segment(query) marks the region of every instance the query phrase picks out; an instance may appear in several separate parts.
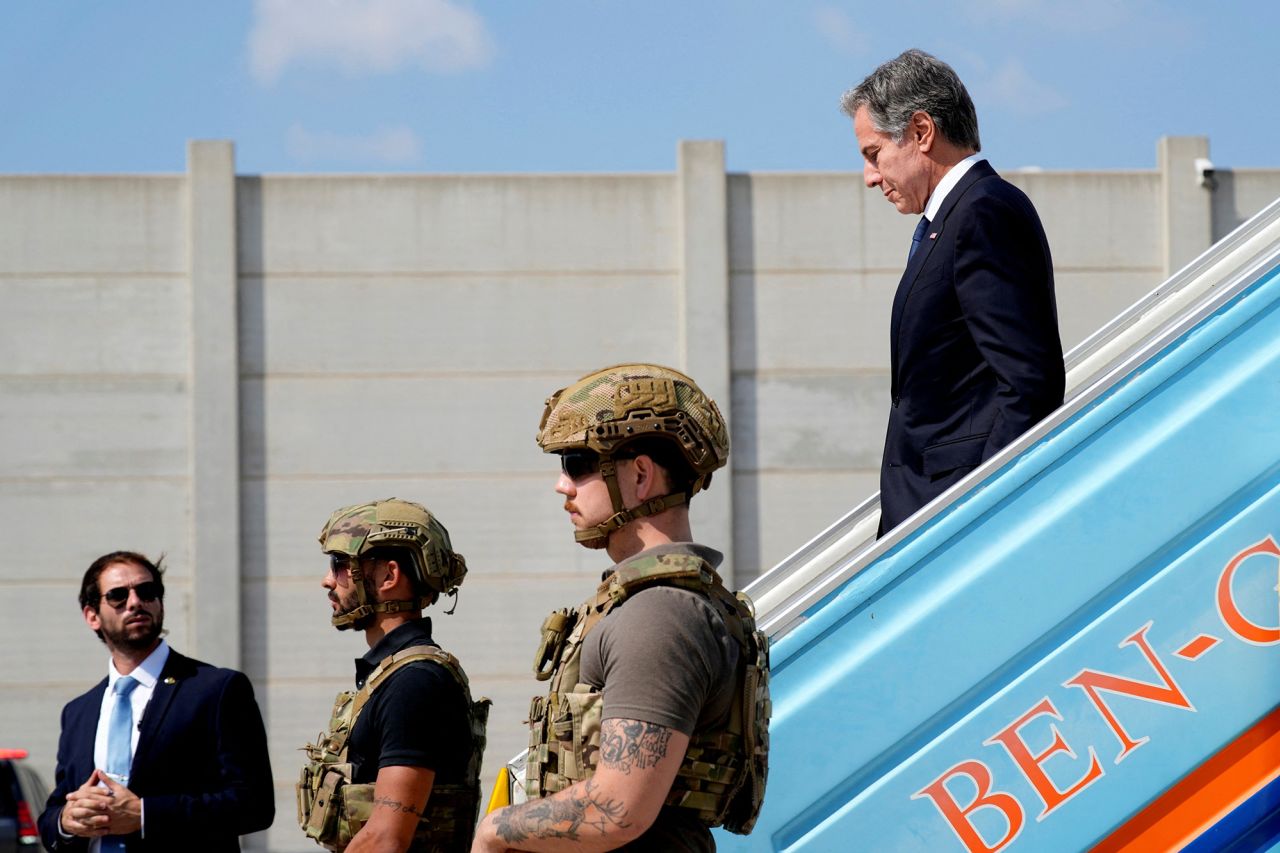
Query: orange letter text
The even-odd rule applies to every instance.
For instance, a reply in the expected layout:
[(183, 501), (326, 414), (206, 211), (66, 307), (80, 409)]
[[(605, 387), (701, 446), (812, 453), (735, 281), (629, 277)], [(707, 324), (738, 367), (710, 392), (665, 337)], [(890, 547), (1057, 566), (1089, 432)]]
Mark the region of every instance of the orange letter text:
[(1059, 752), (1065, 752), (1073, 758), (1077, 755), (1066, 743), (1061, 733), (1053, 723), (1048, 724), (1052, 739), (1048, 749), (1033, 755), (1018, 731), (1036, 717), (1048, 715), (1060, 721), (1064, 719), (1047, 696), (1010, 725), (986, 741), (988, 745), (998, 743), (1007, 751), (1044, 803), (1044, 809), (1037, 817), (1037, 821), (1041, 820), (1085, 787), (1104, 774), (1092, 745), (1088, 750), (1090, 760), (1089, 767), (1084, 776), (1064, 791), (1059, 790), (1040, 765), (1048, 758)]
[(1239, 609), (1232, 593), (1231, 582), (1236, 571), (1245, 560), (1255, 555), (1264, 554), (1280, 557), (1280, 549), (1272, 537), (1268, 536), (1265, 540), (1237, 554), (1224, 569), (1220, 577), (1217, 590), (1217, 607), (1224, 624), (1241, 639), (1253, 644), (1268, 645), (1280, 642), (1280, 627), (1272, 628), (1257, 625), (1246, 618)]
[(1075, 686), (1083, 689), (1121, 743), (1122, 750), (1114, 761), (1118, 764), (1133, 750), (1147, 742), (1149, 738), (1143, 737), (1136, 740), (1129, 736), (1101, 694), (1102, 691), (1124, 694), (1144, 701), (1172, 706), (1194, 711), (1194, 707), (1155, 654), (1145, 636), (1152, 623), (1148, 622), (1121, 643), (1120, 647), (1131, 644), (1137, 645), (1162, 681), (1158, 684), (1139, 681), (1120, 676), (1087, 669), (1066, 682), (1064, 686)]
[[(1024, 822), (1024, 812), (1018, 800), (1011, 794), (1004, 792), (991, 792), (992, 777), (989, 769), (981, 761), (969, 760), (955, 765), (923, 789), (912, 795), (912, 799), (928, 796), (970, 853), (994, 853), (1009, 844), (1019, 833)], [(993, 845), (988, 845), (969, 820), (970, 814), (984, 807), (999, 809), (1009, 824), (1005, 835)], [(960, 775), (968, 776), (977, 788), (975, 799), (966, 807), (961, 808), (946, 786), (946, 781)]]

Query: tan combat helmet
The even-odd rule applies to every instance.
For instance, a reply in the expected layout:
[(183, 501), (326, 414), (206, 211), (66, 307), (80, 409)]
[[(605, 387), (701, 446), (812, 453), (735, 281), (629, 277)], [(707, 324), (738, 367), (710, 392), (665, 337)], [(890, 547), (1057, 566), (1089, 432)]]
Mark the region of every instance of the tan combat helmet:
[[(361, 620), (375, 613), (421, 610), (433, 603), (440, 594), (454, 594), (468, 571), (464, 558), (453, 550), (447, 530), (427, 508), (419, 504), (394, 498), (369, 503), (344, 507), (334, 512), (320, 533), (319, 541), (324, 552), (331, 555), (344, 555), (351, 558), (350, 575), (356, 590), (358, 606), (348, 612), (335, 615), (331, 622), (340, 630), (352, 628)], [(363, 581), (364, 571), (359, 558), (373, 549), (396, 548), (407, 557), (407, 568), (413, 580), (415, 599), (372, 603), (368, 599)]]
[[(715, 403), (689, 377), (673, 369), (645, 363), (615, 365), (592, 373), (548, 397), (536, 441), (544, 452), (556, 453), (585, 448), (600, 456), (600, 469), (611, 496), (614, 514), (602, 524), (575, 533), (576, 540), (587, 547), (603, 548), (611, 532), (635, 518), (652, 515), (682, 504), (710, 483), (712, 472), (726, 464), (729, 451), (729, 438), (725, 422)], [(677, 449), (695, 476), (687, 490), (658, 497), (632, 509), (625, 509), (616, 476), (616, 458), (626, 458), (625, 445), (641, 440), (666, 442)]]

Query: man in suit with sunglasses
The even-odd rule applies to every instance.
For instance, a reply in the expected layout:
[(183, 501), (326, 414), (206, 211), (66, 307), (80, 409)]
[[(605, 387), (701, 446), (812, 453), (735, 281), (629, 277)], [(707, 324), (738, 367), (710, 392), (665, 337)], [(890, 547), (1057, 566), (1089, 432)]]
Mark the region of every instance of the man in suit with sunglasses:
[(249, 680), (243, 673), (192, 660), (171, 649), (162, 637), (164, 616), (162, 566), (135, 552), (117, 551), (98, 557), (84, 574), (79, 599), (85, 621), (111, 653), (106, 678), (64, 707), (54, 789), (38, 822), (45, 847), (52, 851), (70, 850), (107, 853), (130, 851), (238, 851), (238, 836), (268, 828), (274, 816), (274, 794), (263, 723)]

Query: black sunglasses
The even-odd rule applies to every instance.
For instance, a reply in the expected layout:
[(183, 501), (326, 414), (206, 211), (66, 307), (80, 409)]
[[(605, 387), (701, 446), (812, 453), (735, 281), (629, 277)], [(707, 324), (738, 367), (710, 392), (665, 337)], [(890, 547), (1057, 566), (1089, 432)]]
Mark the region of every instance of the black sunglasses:
[(562, 472), (572, 480), (577, 480), (599, 471), (599, 455), (593, 451), (584, 449), (572, 449), (564, 451), (560, 455)]
[(141, 602), (152, 602), (163, 596), (163, 588), (160, 583), (153, 581), (146, 581), (133, 586), (124, 586), (112, 588), (102, 593), (100, 597), (113, 607), (118, 608), (126, 604), (131, 590), (135, 593)]

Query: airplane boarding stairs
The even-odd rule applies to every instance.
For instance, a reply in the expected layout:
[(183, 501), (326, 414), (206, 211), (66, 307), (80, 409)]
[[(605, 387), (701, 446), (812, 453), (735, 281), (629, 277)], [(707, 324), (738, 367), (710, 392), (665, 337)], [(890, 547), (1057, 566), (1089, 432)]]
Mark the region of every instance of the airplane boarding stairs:
[(872, 541), (879, 511), (873, 497), (749, 587), (772, 645), (771, 769), (765, 806), (752, 836), (716, 835), (720, 851), (1048, 851), (1280, 850), (1280, 308), (1280, 206), (1278, 200), (1068, 355), (1068, 401), (1059, 411), (880, 541)]

